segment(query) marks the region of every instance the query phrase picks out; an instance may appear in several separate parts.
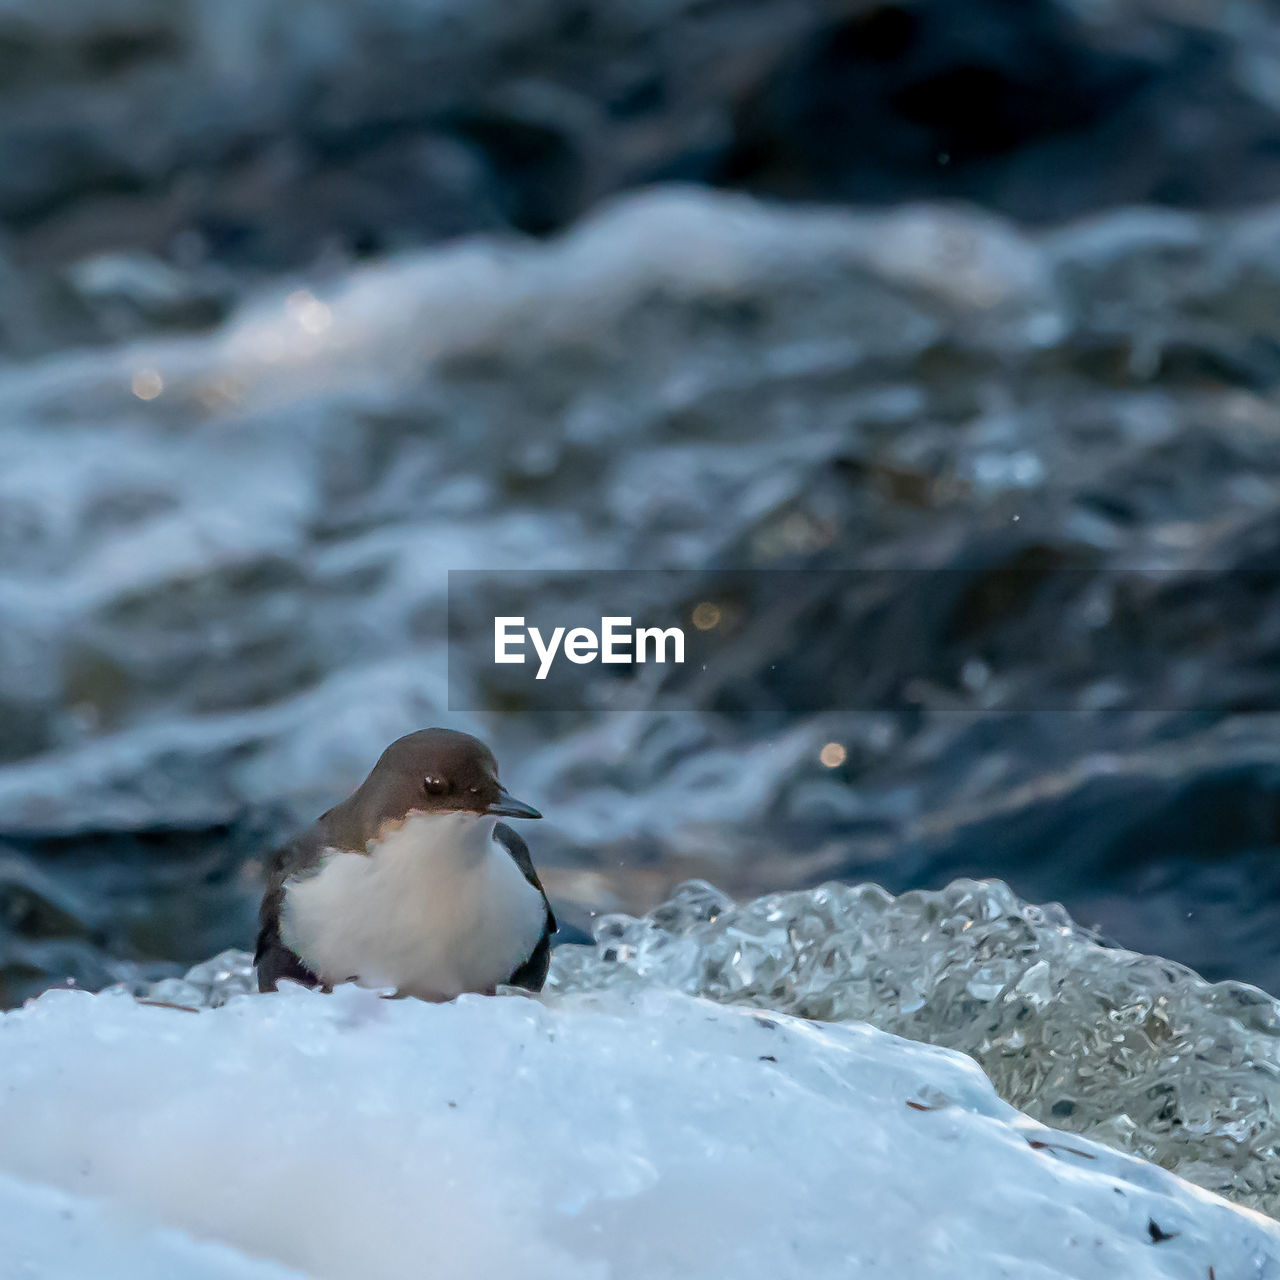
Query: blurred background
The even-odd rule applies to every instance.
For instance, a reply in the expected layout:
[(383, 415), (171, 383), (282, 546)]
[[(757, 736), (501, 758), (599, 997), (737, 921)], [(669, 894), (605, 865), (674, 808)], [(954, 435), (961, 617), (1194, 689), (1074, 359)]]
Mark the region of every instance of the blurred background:
[[(0, 1004), (69, 980), (86, 986), (174, 972), (227, 946), (251, 946), (264, 852), (355, 786), (395, 735), (439, 722), (480, 733), (496, 748), (508, 786), (548, 815), (528, 833), (570, 940), (600, 911), (645, 909), (690, 875), (742, 896), (834, 878), (936, 888), (960, 875), (997, 876), (1128, 946), (1280, 990), (1280, 599), (1268, 583), (1280, 560), (1280, 13), (1264, 0), (71, 0), (10, 0), (0, 7)], [(678, 708), (615, 712), (591, 697), (560, 711), (449, 712), (449, 678), (485, 705), (490, 642), (445, 649), (448, 569), (894, 569), (911, 625), (874, 633), (875, 708), (849, 690), (850, 655), (891, 601), (846, 598), (828, 573), (738, 638), (731, 678), (682, 684)], [(918, 569), (948, 569), (952, 591), (921, 596)]]

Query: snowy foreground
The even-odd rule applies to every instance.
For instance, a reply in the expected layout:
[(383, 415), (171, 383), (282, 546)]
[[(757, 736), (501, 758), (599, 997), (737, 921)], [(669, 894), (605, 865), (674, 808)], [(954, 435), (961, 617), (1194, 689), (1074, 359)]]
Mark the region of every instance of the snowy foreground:
[(656, 990), (523, 998), (465, 998), (444, 1007), (384, 999), (348, 988), (329, 997), (294, 989), (270, 997), (244, 996), (200, 1012), (138, 1004), (125, 993), (52, 992), (0, 1021), (0, 1277), (114, 1280), (461, 1277), (588, 1278), (886, 1276), (896, 1280), (1081, 1277), (1253, 1280), (1280, 1277), (1280, 1227), (1131, 1157), (1039, 1126), (999, 1100), (972, 1059), (855, 1024), (823, 1025)]

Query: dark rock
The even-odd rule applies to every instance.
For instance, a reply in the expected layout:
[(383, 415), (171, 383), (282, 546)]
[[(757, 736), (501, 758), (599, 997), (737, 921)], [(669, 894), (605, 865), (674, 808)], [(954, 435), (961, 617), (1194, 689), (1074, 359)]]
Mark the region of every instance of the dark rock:
[(377, 0), (222, 5), (215, 19), (196, 0), (63, 3), (56, 18), (38, 0), (25, 0), (0, 18), (0, 222), (19, 236), (32, 261), (65, 263), (95, 253), (136, 249), (165, 258), (176, 237), (198, 231), (217, 260), (258, 267), (305, 264), (335, 245), (356, 256), (500, 225), (537, 233), (562, 227), (604, 195), (652, 180), (708, 180), (792, 197), (879, 202), (926, 197), (965, 198), (1027, 219), (1057, 219), (1128, 202), (1219, 208), (1280, 193), (1280, 101), (1275, 93), (1276, 17), (1261, 3), (1195, 7), (1169, 0), (1085, 7), (1065, 1), (887, 0), (609, 5), (592, 0), (544, 0), (518, 5)]

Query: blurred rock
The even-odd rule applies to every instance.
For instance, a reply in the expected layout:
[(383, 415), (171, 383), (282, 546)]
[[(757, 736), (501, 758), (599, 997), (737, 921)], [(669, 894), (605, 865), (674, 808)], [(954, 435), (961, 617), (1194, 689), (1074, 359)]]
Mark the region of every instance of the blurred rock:
[(955, 5), (943, 0), (880, 0), (828, 15), (773, 64), (734, 106), (734, 140), (718, 171), (720, 179), (783, 195), (868, 202), (934, 197), (970, 199), (1026, 220), (1056, 220), (1122, 204), (1153, 203), (1202, 208), (1241, 204), (1274, 195), (1279, 174), (1270, 153), (1277, 126), (1278, 19), (1269, 5), (1249, 3), (1236, 8), (1177, 0), (1042, 0), (1016, 5), (990, 0)]
[(251, 935), (260, 889), (254, 857), (271, 837), (263, 828), (191, 828), (184, 830), (122, 830), (89, 832), (73, 838), (6, 836), (0, 843), (0, 1004), (12, 1006), (54, 983), (96, 989), (118, 982), (137, 989), (205, 956), (228, 931), (239, 938)]
[(701, 179), (794, 197), (879, 202), (925, 197), (967, 198), (1025, 219), (1058, 219), (1127, 202), (1218, 208), (1280, 194), (1280, 19), (1260, 0), (1213, 6), (1177, 0), (1032, 0), (1013, 6), (1002, 0), (820, 0), (765, 3), (543, 0), (513, 6), (488, 0), (227, 0), (213, 8), (196, 0), (65, 0), (55, 12), (39, 0), (14, 0), (0, 15), (0, 214), (36, 262), (69, 262), (93, 253), (137, 250), (163, 256), (175, 236), (198, 232), (219, 260), (257, 266), (297, 265), (333, 249), (358, 256), (500, 225), (539, 233), (565, 225), (605, 194), (657, 179)]

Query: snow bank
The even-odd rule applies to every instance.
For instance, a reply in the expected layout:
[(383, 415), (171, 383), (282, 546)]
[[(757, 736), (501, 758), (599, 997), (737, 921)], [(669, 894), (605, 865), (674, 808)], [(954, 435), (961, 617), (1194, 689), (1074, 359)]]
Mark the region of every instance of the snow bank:
[(313, 1277), (379, 1280), (520, 1277), (563, 1280), (880, 1275), (895, 1277), (1089, 1277), (1255, 1280), (1280, 1277), (1280, 1228), (1137, 1160), (1036, 1125), (1001, 1101), (971, 1059), (854, 1024), (820, 1025), (660, 991), (485, 999), (434, 1007), (346, 989), (331, 997), (294, 990), (195, 1012), (137, 1004), (124, 993), (53, 992), (0, 1020), (0, 1267), (24, 1259), (23, 1277)]
[(137, 1222), (115, 1208), (0, 1174), (0, 1276), (36, 1280), (93, 1280), (123, 1277), (135, 1280), (288, 1280), (299, 1273), (273, 1264), (258, 1261), (223, 1245), (194, 1240), (185, 1234)]

